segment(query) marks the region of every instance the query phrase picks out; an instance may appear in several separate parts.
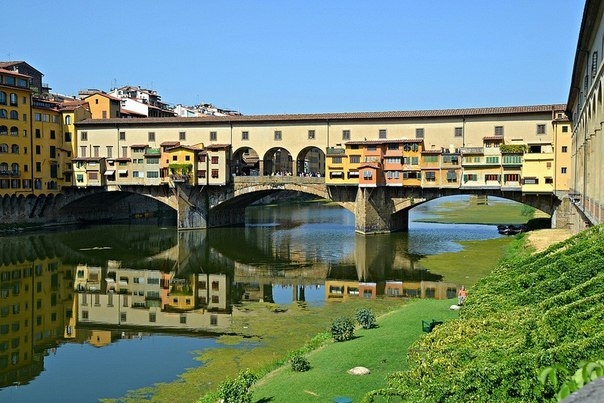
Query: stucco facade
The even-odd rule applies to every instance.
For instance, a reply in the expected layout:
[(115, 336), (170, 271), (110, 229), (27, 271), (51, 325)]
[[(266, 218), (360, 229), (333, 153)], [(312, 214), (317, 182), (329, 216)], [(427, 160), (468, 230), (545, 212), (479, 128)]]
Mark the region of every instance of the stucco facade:
[(571, 168), (572, 176), (570, 186), (572, 193), (572, 202), (584, 213), (586, 221), (592, 224), (598, 224), (604, 222), (604, 142), (602, 130), (604, 119), (604, 64), (602, 60), (604, 53), (604, 4), (600, 1), (586, 0), (575, 57), (568, 101), (568, 108), (567, 113), (572, 122), (573, 129), (572, 134)]
[[(568, 148), (570, 137), (559, 135), (570, 129), (564, 115), (565, 105), (532, 106), (449, 110), (302, 115), (236, 116), (191, 118), (86, 120), (76, 125), (80, 153), (88, 155), (98, 149), (99, 157), (108, 157), (102, 151), (110, 149), (124, 150), (126, 159), (133, 144), (145, 145), (149, 149), (158, 149), (164, 144), (177, 142), (181, 145), (203, 144), (207, 154), (221, 148), (220, 166), (200, 168), (207, 160), (200, 155), (197, 162), (198, 184), (226, 184), (231, 175), (247, 174), (242, 169), (254, 154), (258, 156), (254, 168), (247, 171), (259, 175), (305, 175), (316, 169), (313, 174), (325, 177), (328, 185), (460, 187), (500, 187), (538, 193), (564, 189), (570, 169), (558, 173), (556, 155), (563, 157), (562, 146)], [(502, 155), (499, 147), (504, 144), (523, 145), (519, 161)], [(362, 179), (360, 174), (361, 169), (374, 170), (380, 181)], [(395, 144), (416, 144), (413, 149), (393, 148)], [(309, 170), (310, 154), (319, 162)], [(368, 148), (379, 143), (379, 155)], [(424, 165), (427, 157), (434, 170)], [(207, 183), (198, 180), (208, 178)]]

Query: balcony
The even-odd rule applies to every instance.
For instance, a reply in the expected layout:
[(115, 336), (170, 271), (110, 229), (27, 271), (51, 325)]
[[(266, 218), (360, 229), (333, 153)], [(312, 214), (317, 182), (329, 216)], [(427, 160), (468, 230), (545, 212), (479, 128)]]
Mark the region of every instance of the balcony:
[(484, 148), (482, 147), (461, 147), (460, 150), (461, 154), (474, 154), (483, 155), (484, 153)]
[(3, 170), (1, 171), (0, 172), (0, 176), (3, 177), (20, 177), (20, 171), (18, 170)]
[(344, 148), (336, 147), (327, 147), (326, 150), (326, 155), (343, 155), (345, 154), (345, 150)]

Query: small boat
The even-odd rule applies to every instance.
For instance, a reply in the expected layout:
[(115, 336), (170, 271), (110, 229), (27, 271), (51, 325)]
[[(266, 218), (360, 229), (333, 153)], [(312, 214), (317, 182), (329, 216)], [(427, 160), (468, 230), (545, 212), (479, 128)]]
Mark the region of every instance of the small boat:
[(497, 225), (497, 229), (499, 234), (505, 235), (509, 235), (510, 233), (509, 225), (505, 225), (501, 224), (502, 225)]
[(527, 231), (527, 227), (523, 224), (517, 225), (512, 224), (508, 225), (504, 224), (499, 224), (501, 225), (497, 225), (497, 229), (500, 234), (505, 235), (515, 235)]

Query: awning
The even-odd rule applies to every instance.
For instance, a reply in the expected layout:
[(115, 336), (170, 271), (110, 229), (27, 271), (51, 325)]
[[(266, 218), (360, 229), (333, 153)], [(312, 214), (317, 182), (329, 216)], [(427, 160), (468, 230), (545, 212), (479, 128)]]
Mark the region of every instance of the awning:
[(128, 173), (128, 170), (126, 169), (120, 169), (119, 171), (118, 169), (118, 174), (123, 175)]
[(115, 171), (114, 170), (111, 170), (107, 171), (103, 174), (106, 176), (111, 176), (115, 174)]

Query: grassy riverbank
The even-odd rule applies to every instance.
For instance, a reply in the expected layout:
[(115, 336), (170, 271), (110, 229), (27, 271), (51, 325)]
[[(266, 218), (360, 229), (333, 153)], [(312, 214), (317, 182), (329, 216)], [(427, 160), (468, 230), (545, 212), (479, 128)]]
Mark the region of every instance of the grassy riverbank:
[(501, 237), (488, 240), (478, 241), (464, 241), (460, 242), (464, 249), (458, 252), (451, 252), (427, 256), (419, 260), (419, 264), (434, 274), (438, 274), (443, 276), (443, 281), (453, 283), (460, 285), (472, 286), (491, 272), (497, 265), (499, 260), (504, 254), (514, 237)]
[(424, 222), (447, 223), (470, 224), (524, 224), (533, 219), (549, 218), (549, 216), (542, 212), (524, 204), (508, 201), (504, 201), (491, 198), (488, 204), (478, 204), (470, 198), (463, 198), (439, 203), (433, 203), (430, 212), (429, 216), (416, 219), (416, 221)]
[[(412, 302), (398, 310), (378, 318), (378, 327), (373, 329), (359, 329), (355, 331), (355, 339), (340, 343), (329, 342), (327, 346), (307, 355), (312, 369), (307, 372), (294, 372), (287, 364), (261, 380), (254, 388), (254, 401), (295, 402), (331, 402), (335, 396), (347, 396), (358, 402), (369, 390), (387, 386), (386, 377), (389, 373), (406, 368), (406, 352), (410, 345), (422, 335), (421, 321), (435, 319), (443, 321), (458, 317), (458, 313), (448, 309), (454, 300), (437, 300), (421, 299)], [(371, 369), (371, 374), (364, 376), (351, 376), (345, 371), (357, 366), (363, 366)]]

